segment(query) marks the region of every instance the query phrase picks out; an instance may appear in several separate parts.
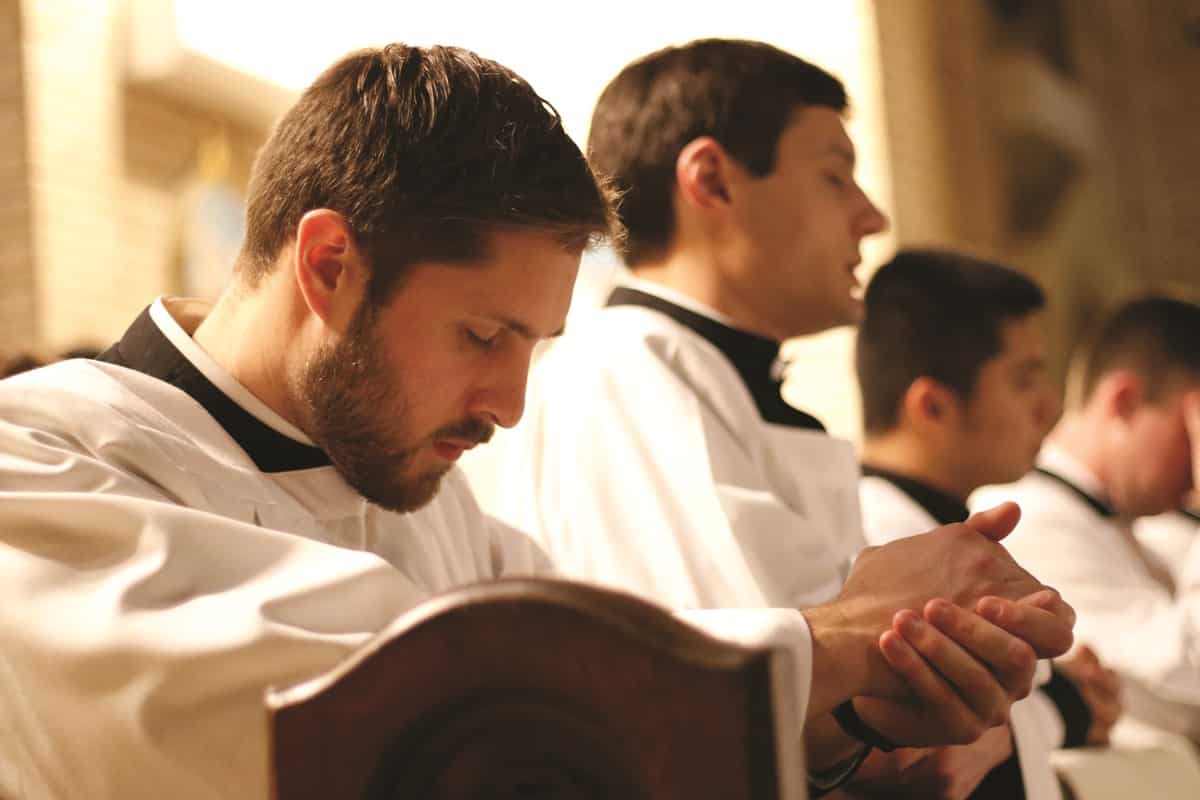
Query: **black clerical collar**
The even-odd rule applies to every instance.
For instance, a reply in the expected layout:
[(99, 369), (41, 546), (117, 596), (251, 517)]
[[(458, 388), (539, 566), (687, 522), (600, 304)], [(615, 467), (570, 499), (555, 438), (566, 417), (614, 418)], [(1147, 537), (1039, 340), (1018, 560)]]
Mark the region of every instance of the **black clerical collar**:
[(752, 396), (761, 417), (767, 422), (779, 425), (823, 431), (825, 427), (818, 419), (787, 404), (782, 397), (782, 377), (776, 377), (773, 370), (779, 355), (779, 342), (734, 328), (653, 294), (630, 287), (620, 286), (613, 290), (606, 302), (607, 306), (638, 306), (651, 309), (665, 315), (694, 332), (718, 348), (734, 367)]
[(1061, 475), (1051, 470), (1039, 466), (1034, 468), (1035, 472), (1059, 484), (1075, 495), (1091, 508), (1100, 516), (1104, 518), (1113, 518), (1117, 516), (1116, 512), (1109, 504), (1087, 492)]
[(273, 429), (248, 412), (214, 385), (175, 347), (153, 321), (149, 307), (142, 312), (117, 343), (98, 356), (98, 360), (135, 370), (167, 383), (185, 392), (203, 407), (245, 451), (261, 471), (269, 473), (308, 469), (331, 465), (328, 456), (320, 449), (297, 441)]
[(863, 463), (862, 468), (863, 477), (876, 477), (888, 481), (906, 494), (941, 525), (964, 522), (970, 516), (968, 507), (958, 498), (922, 481)]

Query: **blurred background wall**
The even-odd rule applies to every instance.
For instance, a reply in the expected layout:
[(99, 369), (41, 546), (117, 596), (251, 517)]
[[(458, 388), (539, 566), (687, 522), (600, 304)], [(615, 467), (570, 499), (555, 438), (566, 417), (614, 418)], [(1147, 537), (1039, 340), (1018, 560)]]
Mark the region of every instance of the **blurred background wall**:
[[(845, 79), (854, 103), (849, 127), (860, 151), (860, 181), (893, 219), (893, 230), (864, 248), (864, 277), (898, 245), (931, 244), (961, 247), (1009, 261), (1043, 281), (1052, 295), (1051, 330), (1059, 375), (1070, 343), (1106, 306), (1154, 284), (1200, 291), (1200, 158), (1200, 0), (823, 0), (700, 2), (610, 0), (585, 6), (537, 0), (438, 4), (240, 0), (0, 0), (0, 352), (33, 347), (52, 352), (83, 343), (103, 345), (117, 336), (140, 309), (160, 293), (214, 294), (227, 277), (241, 231), (241, 196), (253, 155), (280, 111), (326, 64), (353, 47), (396, 40), (464, 45), (516, 68), (561, 110), (570, 133), (583, 143), (592, 104), (609, 78), (630, 59), (663, 45), (713, 35), (764, 39), (823, 65)], [(857, 434), (858, 414), (850, 363), (852, 332), (840, 331), (788, 344), (797, 365), (784, 392), (845, 435)], [(587, 257), (576, 313), (584, 313), (613, 274), (613, 257), (600, 251)]]
[(0, 348), (25, 344), (39, 335), (36, 305), (30, 200), (30, 170), (26, 131), (26, 84), (23, 61), (24, 39), (19, 0), (0, 0), (0, 138), (0, 236)]
[(1041, 281), (1051, 294), (1050, 328), (1055, 346), (1055, 367), (1061, 376), (1067, 346), (1115, 301), (1155, 286), (1200, 289), (1200, 2), (1194, 0), (953, 0), (877, 0), (876, 7), (892, 170), (893, 212), (897, 242), (948, 244), (967, 248), (1014, 263)]

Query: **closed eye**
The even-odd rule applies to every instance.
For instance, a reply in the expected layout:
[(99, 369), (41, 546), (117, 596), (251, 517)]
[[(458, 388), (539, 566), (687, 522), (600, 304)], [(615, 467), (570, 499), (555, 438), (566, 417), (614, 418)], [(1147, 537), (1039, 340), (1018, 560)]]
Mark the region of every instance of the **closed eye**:
[(836, 188), (840, 189), (844, 189), (850, 184), (847, 180), (838, 174), (830, 173), (825, 176), (827, 181)]
[(469, 343), (478, 348), (484, 350), (489, 350), (494, 348), (498, 342), (500, 330), (499, 327), (493, 330), (483, 331), (468, 327), (464, 327), (464, 333)]

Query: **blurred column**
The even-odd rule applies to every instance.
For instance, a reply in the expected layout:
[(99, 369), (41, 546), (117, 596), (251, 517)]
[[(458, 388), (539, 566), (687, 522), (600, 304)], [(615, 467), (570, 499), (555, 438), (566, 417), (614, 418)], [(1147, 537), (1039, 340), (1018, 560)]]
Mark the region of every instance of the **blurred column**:
[(0, 352), (24, 349), (35, 343), (37, 326), (35, 303), (36, 293), (32, 231), (30, 171), (26, 131), (27, 94), (23, 56), (22, 22), (20, 0), (0, 0)]
[(1200, 161), (1194, 157), (1200, 134), (1200, 1), (1167, 0), (1149, 5), (1116, 0), (876, 0), (892, 167), (897, 242), (904, 246), (930, 244), (968, 249), (1014, 264), (1039, 280), (1051, 296), (1048, 316), (1054, 372), (1063, 375), (1067, 352), (1111, 304), (1164, 280), (1200, 288), (1200, 270), (1195, 255), (1200, 242)]
[(996, 156), (987, 127), (985, 106), (1004, 99), (990, 96), (985, 88), (981, 52), (986, 46), (986, 9), (976, 0), (948, 3), (937, 0), (874, 0), (891, 159), (894, 234), (899, 245), (932, 244), (987, 250), (995, 240), (1000, 217), (992, 188), (997, 182)]
[(1152, 3), (1133, 3), (1122, 0), (1061, 0), (1072, 33), (1079, 77), (1095, 107), (1099, 129), (1103, 132), (1106, 206), (1106, 239), (1122, 237), (1121, 267), (1134, 273), (1139, 290), (1146, 284), (1173, 281), (1200, 291), (1200, 159), (1196, 156), (1200, 130), (1200, 0), (1164, 0)]
[(120, 69), (114, 25), (115, 0), (26, 0), (22, 5), (30, 170), (32, 190), (33, 245), (37, 256), (38, 301), (37, 311), (42, 343), (55, 350), (95, 336), (107, 311), (128, 288), (117, 247), (122, 210), (118, 183), (121, 171)]

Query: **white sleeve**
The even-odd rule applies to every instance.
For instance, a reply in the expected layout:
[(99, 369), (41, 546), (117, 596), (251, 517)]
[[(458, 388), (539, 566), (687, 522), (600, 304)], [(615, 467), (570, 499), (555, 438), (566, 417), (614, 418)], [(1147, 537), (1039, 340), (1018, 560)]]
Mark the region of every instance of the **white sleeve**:
[(57, 435), (0, 422), (0, 680), (0, 797), (91, 798), (189, 798), (266, 797), (267, 789), (266, 688), (295, 682), (331, 667), (360, 642), (422, 599), (423, 593), (377, 556), (327, 545), (165, 502), (146, 479), (103, 463), (69, 446), (69, 434)]
[(1200, 522), (1191, 515), (1177, 512), (1169, 512), (1157, 516), (1138, 519), (1134, 525), (1134, 533), (1140, 545), (1157, 560), (1159, 567), (1166, 570), (1177, 582), (1181, 580), (1181, 572), (1186, 568), (1193, 545), (1200, 537)]
[[(611, 366), (553, 364), (564, 372), (536, 382), (518, 441), (503, 472), (498, 511), (508, 520), (542, 540), (558, 568), (575, 577), (592, 580), (649, 597), (671, 608), (771, 606), (802, 607), (826, 600), (839, 590), (847, 555), (830, 551), (827, 531), (815, 531), (809, 517), (779, 500), (737, 436), (685, 382), (648, 352), (627, 348)], [(552, 365), (553, 351), (540, 367)]]

